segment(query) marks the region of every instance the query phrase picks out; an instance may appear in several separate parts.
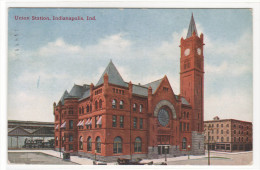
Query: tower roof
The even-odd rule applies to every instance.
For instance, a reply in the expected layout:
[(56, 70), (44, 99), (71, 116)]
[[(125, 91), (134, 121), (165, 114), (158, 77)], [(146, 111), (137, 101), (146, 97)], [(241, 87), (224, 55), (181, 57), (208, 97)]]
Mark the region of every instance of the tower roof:
[(186, 38), (188, 38), (192, 36), (193, 32), (195, 32), (196, 36), (197, 34), (198, 36), (196, 26), (193, 16), (193, 14), (192, 14), (189, 26), (188, 32)]
[(98, 86), (104, 83), (104, 78), (103, 78), (106, 73), (107, 73), (108, 77), (108, 79), (109, 83), (121, 86), (127, 87), (127, 83), (125, 83), (123, 79), (113, 63), (112, 60), (111, 60), (103, 73), (98, 82), (96, 85), (97, 86)]

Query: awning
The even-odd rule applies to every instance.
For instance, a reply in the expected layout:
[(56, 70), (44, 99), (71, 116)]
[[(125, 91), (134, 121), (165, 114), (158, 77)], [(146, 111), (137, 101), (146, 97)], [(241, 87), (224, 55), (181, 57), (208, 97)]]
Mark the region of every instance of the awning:
[(80, 125), (82, 121), (79, 121), (77, 125), (77, 126), (81, 126)]
[(61, 126), (61, 128), (66, 128), (66, 120)]
[(87, 125), (88, 125), (90, 119), (87, 119), (86, 123), (84, 124)]
[(80, 124), (80, 126), (84, 126), (84, 120), (82, 120)]
[(97, 125), (102, 125), (102, 116), (100, 116), (97, 122)]
[(90, 118), (88, 125), (92, 125), (92, 120)]
[(58, 129), (59, 127), (59, 125), (57, 125), (55, 129)]

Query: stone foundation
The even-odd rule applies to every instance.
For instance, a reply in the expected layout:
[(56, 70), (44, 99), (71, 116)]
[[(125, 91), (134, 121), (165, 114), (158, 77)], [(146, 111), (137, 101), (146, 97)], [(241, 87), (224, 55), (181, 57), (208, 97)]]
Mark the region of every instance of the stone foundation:
[(205, 134), (201, 133), (195, 131), (192, 131), (192, 143), (191, 154), (194, 155), (203, 155), (205, 154), (204, 145), (204, 135)]

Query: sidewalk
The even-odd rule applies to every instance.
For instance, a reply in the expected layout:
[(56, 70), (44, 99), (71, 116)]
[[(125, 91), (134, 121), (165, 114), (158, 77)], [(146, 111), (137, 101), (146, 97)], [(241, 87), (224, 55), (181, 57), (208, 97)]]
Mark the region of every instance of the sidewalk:
[[(7, 152), (39, 152), (56, 157), (62, 159), (62, 152), (60, 156), (60, 152), (52, 150), (10, 150)], [(82, 165), (93, 165), (93, 160), (87, 158), (76, 156), (71, 156), (71, 160), (69, 161)], [(210, 155), (211, 157), (215, 156), (219, 156), (221, 154), (231, 154), (229, 155), (248, 153), (253, 151), (241, 152), (226, 152), (210, 151)], [(154, 164), (159, 163), (165, 162), (165, 158), (162, 158), (158, 159), (144, 159), (140, 162), (145, 163), (147, 163), (153, 161)], [(184, 156), (183, 156), (167, 158), (167, 162), (186, 160), (188, 160), (188, 155)], [(197, 155), (199, 156), (189, 155), (190, 159), (199, 159), (208, 157), (208, 153), (209, 152), (205, 151), (205, 155)], [(116, 163), (117, 162), (113, 162), (111, 163), (107, 163), (107, 165), (115, 165)]]

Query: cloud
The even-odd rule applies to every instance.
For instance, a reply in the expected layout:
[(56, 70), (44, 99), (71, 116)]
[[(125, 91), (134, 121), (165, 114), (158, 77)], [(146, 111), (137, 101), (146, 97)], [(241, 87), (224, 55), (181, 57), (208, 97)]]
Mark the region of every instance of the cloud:
[(229, 118), (248, 121), (252, 121), (253, 115), (253, 97), (251, 89), (250, 92), (246, 91), (243, 89), (235, 88), (235, 87), (232, 89), (225, 89), (219, 94), (210, 94), (206, 96), (205, 97), (205, 103), (204, 120), (212, 120), (214, 116), (218, 116), (222, 119), (231, 119)]
[[(59, 100), (64, 90), (72, 87), (73, 83), (80, 84), (84, 84), (97, 83), (110, 59), (112, 59), (124, 80), (127, 82), (131, 81), (136, 84), (140, 83), (145, 84), (155, 80), (161, 79), (166, 74), (176, 95), (180, 92), (179, 67), (180, 51), (179, 46), (181, 37), (186, 38), (187, 29), (184, 29), (179, 32), (173, 32), (169, 41), (163, 41), (156, 47), (147, 46), (145, 43), (141, 46), (137, 46), (134, 41), (128, 39), (127, 33), (120, 33), (106, 36), (97, 41), (97, 43), (85, 46), (75, 45), (65, 42), (62, 37), (58, 38), (54, 41), (50, 42), (38, 49), (27, 51), (22, 50), (24, 55), (17, 57), (14, 50), (10, 50), (9, 57), (9, 64), (11, 70), (10, 87), (13, 91), (9, 94), (9, 106), (10, 119), (15, 117), (23, 119), (22, 115), (29, 116), (25, 119), (31, 118), (34, 121), (33, 113), (26, 113), (37, 111), (39, 115), (39, 119), (52, 121), (52, 102)], [(205, 85), (209, 84), (214, 78), (214, 83), (224, 81), (223, 77), (228, 75), (237, 79), (252, 71), (252, 55), (250, 43), (250, 34), (245, 33), (235, 42), (213, 40), (209, 37), (205, 35), (205, 71), (210, 78), (205, 80)], [(240, 114), (242, 118), (246, 112), (251, 114), (252, 106), (251, 95), (246, 88), (230, 92), (227, 89), (219, 95), (211, 88), (208, 94), (205, 87), (205, 118), (210, 119), (216, 114), (223, 118), (229, 113), (235, 117)], [(40, 89), (35, 89), (39, 75), (41, 79)], [(204, 32), (203, 28), (197, 23), (198, 33)], [(222, 87), (216, 84), (216, 87), (225, 89), (227, 87)]]

